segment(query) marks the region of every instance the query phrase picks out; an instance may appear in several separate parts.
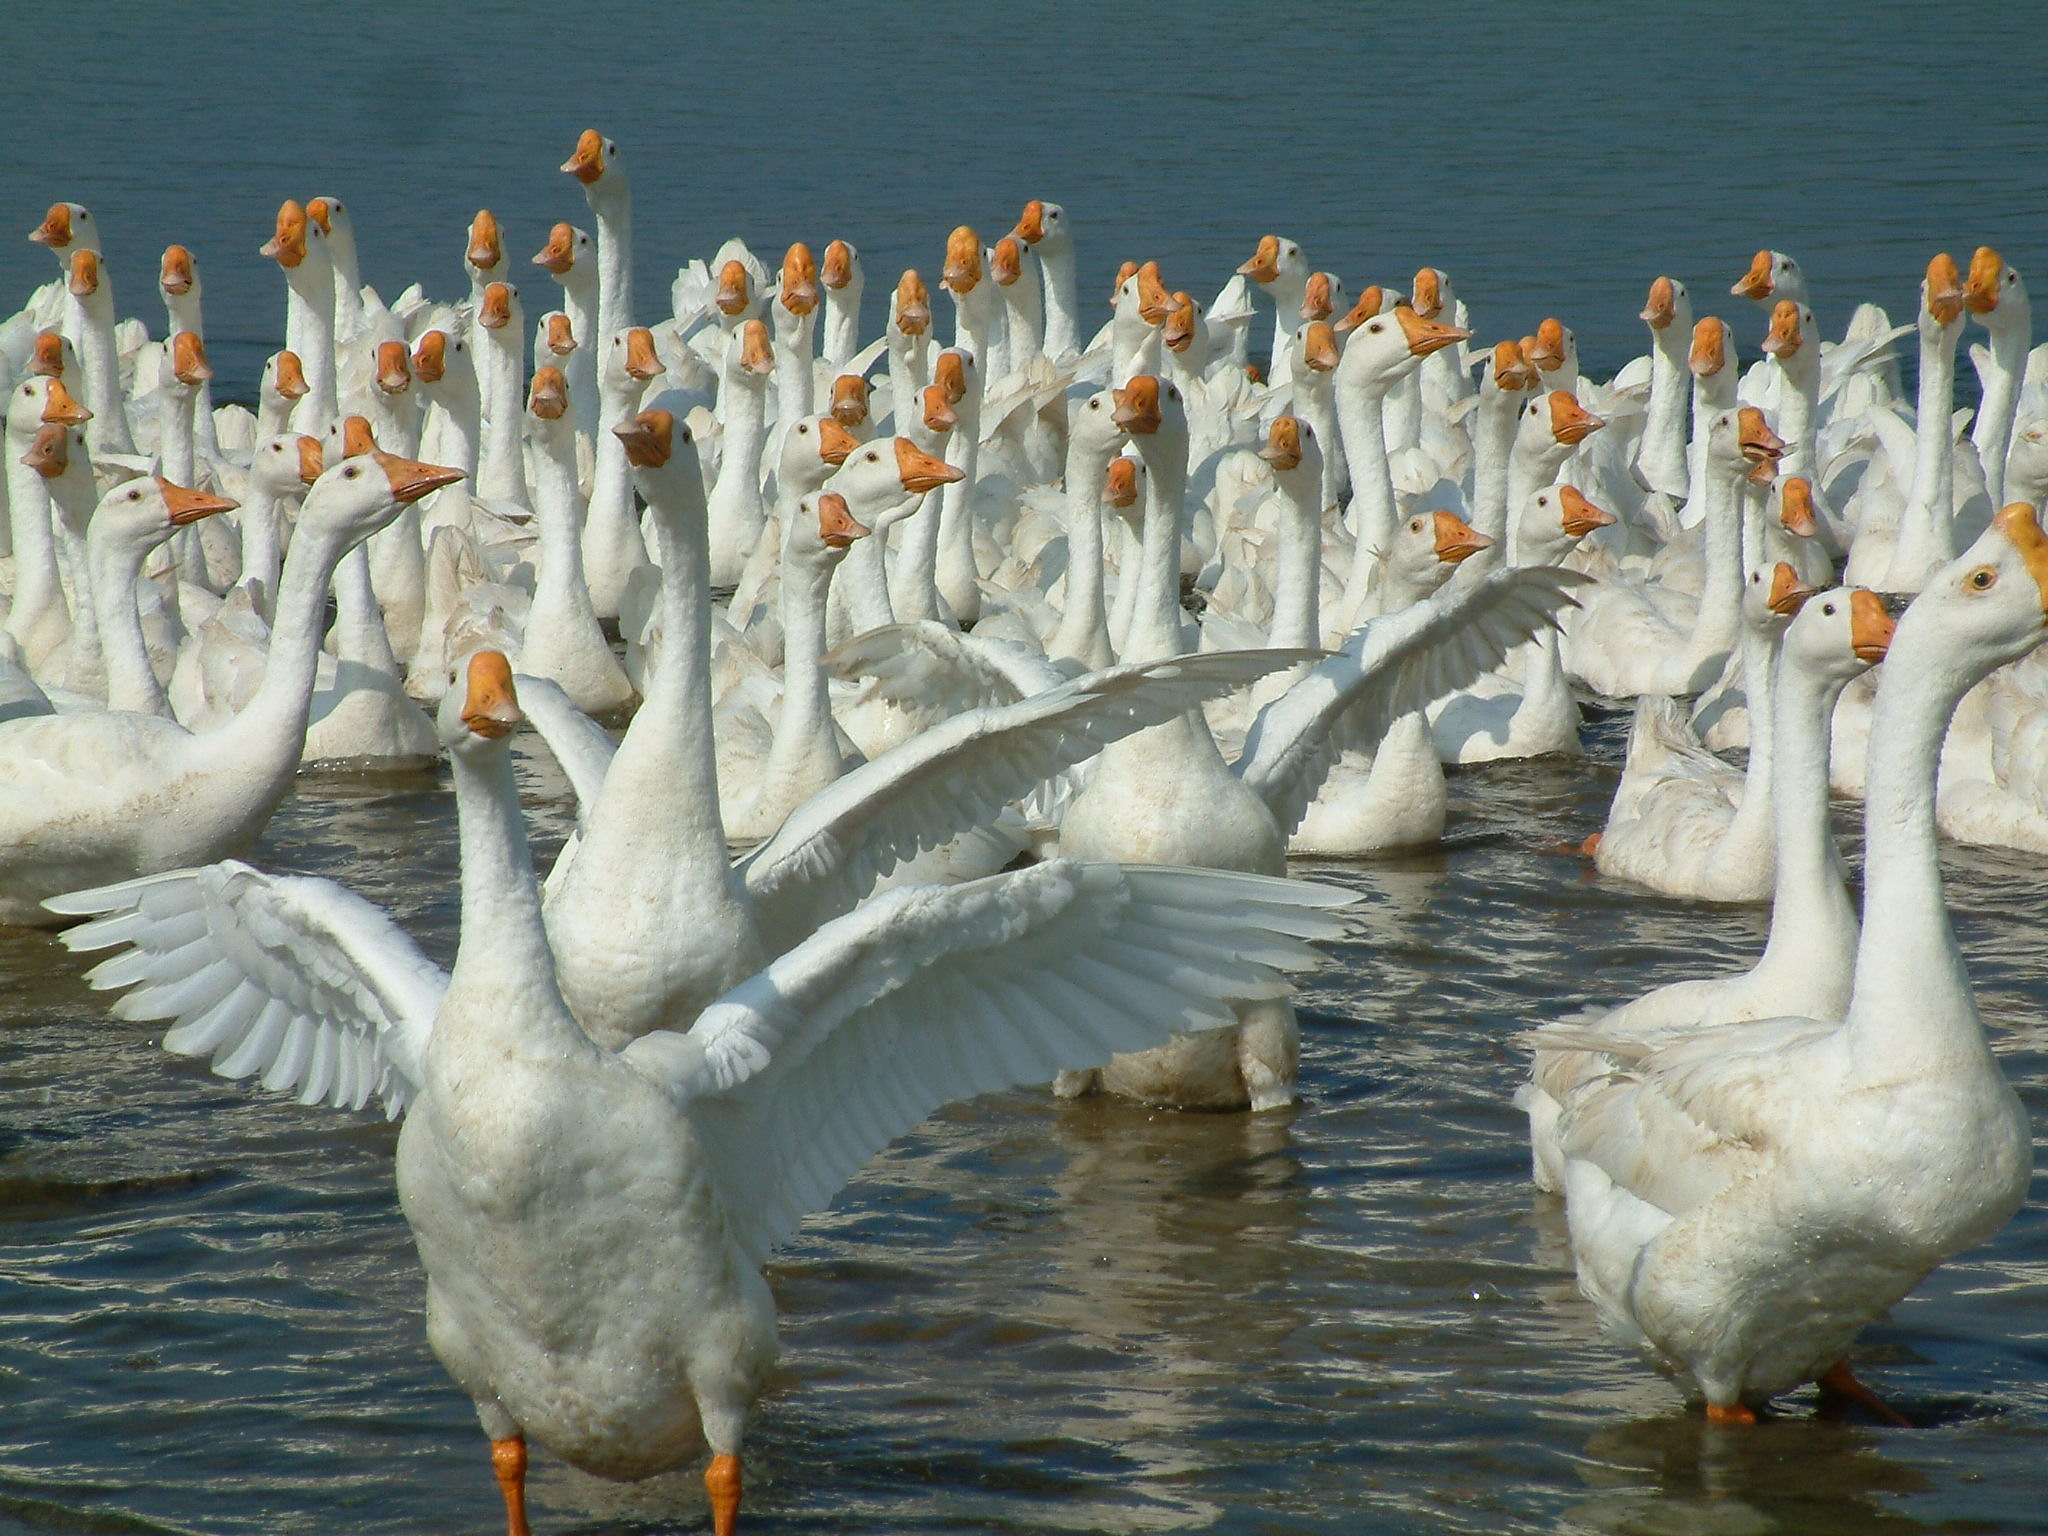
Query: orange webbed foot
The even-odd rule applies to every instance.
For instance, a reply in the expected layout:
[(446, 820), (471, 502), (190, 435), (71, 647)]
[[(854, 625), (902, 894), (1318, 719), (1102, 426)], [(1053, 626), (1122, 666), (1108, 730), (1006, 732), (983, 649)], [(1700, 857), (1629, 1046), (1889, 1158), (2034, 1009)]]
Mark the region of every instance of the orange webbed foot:
[(524, 1482), (527, 1465), (527, 1452), (523, 1437), (515, 1435), (505, 1439), (492, 1441), (492, 1464), (506, 1507), (508, 1536), (532, 1536), (524, 1505)]
[(713, 1521), (714, 1536), (734, 1536), (742, 1490), (741, 1463), (738, 1455), (720, 1454), (712, 1457), (705, 1474), (705, 1483), (710, 1499)]
[(1707, 1403), (1706, 1416), (1710, 1423), (1721, 1425), (1740, 1426), (1753, 1426), (1759, 1421), (1755, 1410), (1744, 1403), (1739, 1401), (1726, 1405)]

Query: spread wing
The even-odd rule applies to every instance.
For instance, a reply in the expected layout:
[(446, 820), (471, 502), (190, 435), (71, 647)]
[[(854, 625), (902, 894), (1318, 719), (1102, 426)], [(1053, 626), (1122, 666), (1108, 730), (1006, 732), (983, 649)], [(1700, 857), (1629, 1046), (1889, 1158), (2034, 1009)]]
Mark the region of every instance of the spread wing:
[(211, 1057), (214, 1072), (231, 1078), (258, 1076), (267, 1090), (295, 1092), (301, 1102), (361, 1109), (374, 1094), (395, 1119), (417, 1090), (424, 1047), (448, 984), (447, 976), (383, 910), (326, 879), (267, 875), (236, 860), (51, 898), (50, 910), (95, 919), (64, 931), (62, 941), (75, 952), (123, 946), (86, 976), (95, 989), (135, 987), (111, 1006), (119, 1019), (173, 1021), (162, 1043), (173, 1054)]
[(728, 1217), (743, 1248), (758, 1261), (809, 1212), (823, 1207), (868, 1158), (950, 1100), (1102, 1064), (1111, 1054), (1157, 1046), (1179, 1031), (1223, 1026), (1235, 1017), (1222, 998), (1270, 998), (1290, 990), (1282, 974), (1316, 958), (1307, 941), (1339, 931), (1330, 909), (1352, 898), (1331, 888), (1227, 872), (1055, 861), (955, 887), (903, 887), (833, 922), (707, 1009), (687, 1035), (658, 1032), (631, 1043), (622, 1055), (681, 1101), (710, 1148)]

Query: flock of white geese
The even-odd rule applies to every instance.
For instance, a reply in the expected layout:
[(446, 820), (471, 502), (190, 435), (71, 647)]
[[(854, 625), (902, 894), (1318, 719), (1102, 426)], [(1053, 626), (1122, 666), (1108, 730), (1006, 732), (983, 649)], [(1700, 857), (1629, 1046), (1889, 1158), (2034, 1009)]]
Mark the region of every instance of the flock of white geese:
[[(2048, 673), (2032, 657), (2048, 623), (2048, 374), (2019, 275), (1990, 250), (1930, 261), (1908, 325), (1866, 304), (1826, 341), (1796, 261), (1764, 251), (1733, 289), (1759, 319), (1700, 318), (1675, 279), (1649, 288), (1646, 354), (1600, 384), (1558, 321), (1483, 351), (1443, 271), (1352, 294), (1292, 241), (1269, 235), (1207, 305), (1129, 262), (1099, 331), (1085, 323), (1068, 214), (1037, 200), (992, 248), (963, 226), (944, 245), (951, 347), (915, 270), (865, 313), (859, 252), (794, 244), (772, 272), (737, 240), (678, 271), (662, 320), (637, 324), (630, 187), (617, 145), (588, 131), (567, 163), (595, 229), (556, 224), (523, 286), (489, 212), (466, 231), (467, 294), (451, 303), (364, 286), (348, 207), (333, 196), (284, 203), (266, 245), (287, 286), (287, 326), (253, 410), (211, 402), (197, 258), (174, 244), (155, 276), (166, 333), (120, 318), (92, 214), (59, 202), (33, 233), (62, 270), (1, 328), (9, 559), (0, 702), (0, 921), (69, 926), (122, 1019), (171, 1021), (163, 1047), (302, 1100), (402, 1114), (397, 1185), (427, 1273), (429, 1341), (482, 1418), (513, 1536), (523, 1536), (527, 1437), (594, 1474), (637, 1479), (712, 1453), (706, 1480), (720, 1536), (738, 1519), (742, 1425), (776, 1354), (765, 1256), (877, 1151), (947, 1100), (1017, 1083), (1222, 1111), (1291, 1103), (1299, 1049), (1288, 980), (1341, 925), (1342, 892), (1284, 878), (1290, 851), (1342, 857), (1433, 842), (1445, 826), (1444, 764), (1579, 751), (1580, 699), (1637, 700), (1626, 768), (1593, 856), (1601, 870), (1680, 897), (1774, 903), (1758, 962), (1532, 1031), (1528, 1110), (1537, 1184), (1563, 1197), (1581, 1285), (1611, 1325), (1736, 1423), (1806, 1381), (1895, 1417), (1847, 1368), (1857, 1330), (2015, 1213), (2031, 1170), (2028, 1120), (1989, 1049), (1943, 902), (1938, 833), (2048, 853)], [(445, 973), (382, 911), (332, 883), (241, 864), (306, 762), (412, 766), (447, 752), (461, 828), (461, 944)], [(530, 720), (576, 791), (576, 833), (537, 880), (507, 738)], [(1861, 915), (1829, 830), (1830, 786), (1867, 803)], [(1957, 351), (1974, 319), (1981, 406), (1954, 410)], [(1918, 338), (1917, 400), (1902, 399), (1895, 342)], [(1247, 364), (1270, 304), (1270, 368)]]

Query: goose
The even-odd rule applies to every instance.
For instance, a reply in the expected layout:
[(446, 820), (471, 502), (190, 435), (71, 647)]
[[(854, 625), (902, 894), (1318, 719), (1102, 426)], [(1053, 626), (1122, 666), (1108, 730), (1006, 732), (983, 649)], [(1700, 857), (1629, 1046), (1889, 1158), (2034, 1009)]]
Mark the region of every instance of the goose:
[(40, 224), (28, 234), (28, 239), (48, 249), (65, 275), (70, 275), (73, 254), (80, 250), (101, 252), (101, 241), (96, 221), (88, 209), (78, 203), (58, 202), (52, 204)]
[(579, 137), (574, 151), (560, 169), (580, 182), (597, 226), (599, 277), (595, 337), (604, 342), (634, 326), (632, 286), (632, 216), (630, 183), (615, 142), (588, 128)]
[(723, 443), (716, 481), (709, 494), (711, 581), (715, 588), (731, 588), (741, 580), (749, 557), (762, 540), (766, 511), (762, 493), (761, 461), (767, 445), (767, 396), (778, 363), (766, 322), (749, 319), (729, 340), (721, 373), (719, 415), (723, 431)]
[[(196, 419), (203, 400), (202, 392), (213, 374), (198, 336), (180, 331), (160, 353), (157, 398), (160, 423), (158, 466), (165, 476), (180, 484), (196, 484), (200, 479)], [(239, 575), (239, 541), (221, 524), (206, 520), (182, 531), (172, 542), (184, 577), (213, 595), (224, 591)]]
[(1710, 315), (1701, 317), (1694, 325), (1688, 356), (1688, 369), (1693, 378), (1690, 441), (1693, 445), (1683, 520), (1690, 526), (1699, 526), (1704, 518), (1705, 445), (1713, 416), (1735, 407), (1739, 380), (1732, 330), (1723, 319)]
[(1982, 381), (1982, 404), (1971, 429), (1992, 506), (2003, 505), (2007, 458), (2028, 354), (2032, 342), (2030, 301), (2021, 275), (1988, 246), (1976, 249), (1964, 287), (1964, 307), (1986, 328), (1991, 344), (1987, 355), (1971, 349)]
[(104, 257), (94, 250), (74, 244), (70, 259), (63, 333), (77, 349), (80, 378), (78, 396), (92, 413), (87, 437), (95, 460), (110, 454), (134, 454), (135, 446), (123, 403), (113, 293)]
[(266, 441), (289, 430), (292, 411), (308, 390), (302, 362), (296, 353), (287, 349), (271, 354), (266, 360), (259, 379), (258, 408), (253, 429), (252, 444)]
[(1523, 347), (1525, 360), (1538, 371), (1538, 387), (1547, 392), (1561, 391), (1576, 395), (1580, 376), (1575, 334), (1554, 317), (1547, 317), (1540, 323), (1534, 335), (1525, 341)]
[(891, 297), (889, 319), (884, 329), (893, 429), (897, 435), (911, 435), (910, 423), (919, 416), (923, 393), (931, 381), (931, 315), (928, 288), (915, 268), (904, 271)]
[[(1895, 628), (1880, 599), (1863, 588), (1842, 588), (1804, 598), (1782, 636), (1774, 692), (1772, 815), (1775, 824), (1776, 868), (1769, 933), (1763, 954), (1744, 972), (1669, 983), (1599, 1016), (1598, 1029), (1637, 1040), (1678, 1035), (1731, 1023), (1784, 1016), (1837, 1018), (1848, 1005), (1859, 925), (1830, 828), (1827, 763), (1829, 718), (1845, 684), (1884, 658)], [(1576, 1089), (1612, 1069), (1611, 1059), (1596, 1050), (1552, 1048), (1537, 1033), (1529, 1083), (1517, 1092), (1516, 1103), (1529, 1115), (1533, 1178), (1546, 1192), (1563, 1193), (1564, 1173), (1557, 1137), (1559, 1109)]]
[(1643, 432), (1635, 467), (1646, 488), (1676, 499), (1686, 498), (1690, 489), (1686, 450), (1686, 412), (1689, 374), (1687, 353), (1694, 326), (1690, 297), (1684, 284), (1665, 275), (1653, 280), (1641, 317), (1651, 330), (1652, 348), (1651, 386)]
[[(340, 198), (331, 195), (308, 198), (305, 205), (308, 219), (323, 233), (334, 274), (334, 328), (338, 346), (356, 347), (358, 355), (364, 355), (356, 344), (368, 337), (372, 327), (372, 314), (365, 302), (358, 251), (350, 211)], [(383, 311), (381, 301), (376, 301), (379, 320), (389, 321), (388, 312)], [(374, 339), (397, 339), (393, 336)]]
[(1962, 695), (1995, 668), (2035, 648), (2048, 624), (2048, 544), (2030, 507), (2010, 505), (1962, 556), (1932, 573), (1898, 625), (1887, 654), (1869, 752), (1864, 910), (1849, 1002), (1839, 1017), (1781, 1017), (1728, 1025), (1666, 1043), (1546, 1030), (1546, 1043), (1606, 1050), (1616, 1068), (1565, 1103), (1559, 1121), (1567, 1213), (1581, 1285), (1613, 1328), (1698, 1385), (1713, 1421), (1749, 1425), (1770, 1398), (1809, 1379), (1870, 1399), (1845, 1360), (1859, 1329), (1903, 1298), (1943, 1260), (1993, 1235), (2024, 1201), (2032, 1163), (2029, 1119), (1989, 1048), (1943, 899), (1933, 813), (1941, 738)]
[(824, 316), (821, 355), (826, 372), (835, 377), (845, 372), (860, 349), (860, 307), (866, 281), (857, 248), (844, 239), (833, 239), (825, 248), (819, 275), (823, 288)]
[[(1326, 909), (1350, 898), (1329, 888), (1202, 871), (1158, 871), (1062, 860), (952, 888), (908, 886), (829, 926), (709, 1004), (687, 1035), (665, 1033), (616, 1049), (591, 1036), (558, 985), (508, 749), (523, 712), (504, 656), (480, 651), (442, 709), (440, 731), (454, 766), (461, 839), (461, 936), (452, 972), (441, 972), (382, 910), (328, 880), (268, 875), (235, 861), (64, 899), (65, 912), (97, 917), (68, 938), (78, 948), (129, 945), (93, 973), (104, 987), (145, 982), (115, 1005), (123, 1017), (175, 1016), (169, 1047), (204, 1052), (232, 1038), (231, 1066), (262, 1056), (265, 1083), (310, 1101), (404, 1110), (394, 1172), (427, 1276), (428, 1342), (477, 1408), (512, 1536), (526, 1536), (525, 1483), (529, 1438), (587, 1472), (627, 1481), (674, 1469), (710, 1450), (705, 1478), (716, 1536), (733, 1536), (743, 1498), (743, 1425), (775, 1362), (774, 1302), (760, 1267), (806, 1213), (824, 1207), (865, 1161), (944, 1102), (1228, 1023), (1222, 992), (1277, 996), (1316, 954), (1306, 941), (1338, 931)], [(193, 986), (164, 983), (173, 971), (219, 985), (204, 1011), (187, 1008)]]
[(480, 399), (476, 362), (469, 337), (450, 328), (434, 327), (421, 334), (411, 358), (412, 376), (435, 411), (436, 425), (422, 434), (433, 439), (437, 453), (453, 467), (464, 470), (465, 479), (423, 503), (423, 537), (431, 537), (433, 529), (444, 524), (466, 529), (471, 523), (471, 490), (480, 457), (482, 433)]
[(990, 274), (997, 287), (1004, 309), (1002, 370), (1006, 374), (1026, 370), (1043, 355), (1044, 309), (1038, 269), (1024, 260), (1024, 246), (1012, 235), (998, 240), (991, 253)]
[(1113, 393), (1103, 389), (1072, 405), (1064, 478), (1068, 553), (1064, 601), (1059, 628), (1046, 647), (1047, 660), (1090, 672), (1113, 662), (1104, 597), (1104, 529), (1101, 506), (1110, 465), (1118, 456), (1126, 435), (1116, 419)]
[(238, 515), (242, 532), (241, 583), (250, 590), (255, 610), (267, 624), (273, 621), (283, 555), (283, 529), (286, 520), (295, 514), (296, 501), (325, 469), (322, 439), (303, 434), (281, 433), (262, 440), (253, 451)]
[(598, 329), (599, 283), (595, 244), (589, 234), (563, 221), (551, 227), (548, 243), (531, 261), (548, 272), (562, 288), (562, 310), (578, 346), (563, 365), (579, 434), (594, 439), (600, 415), (597, 370), (598, 351), (606, 339)]
[[(202, 302), (203, 287), (197, 262), (189, 248), (174, 244), (167, 246), (160, 259), (159, 288), (167, 312), (167, 335), (190, 333), (204, 341)], [(221, 456), (215, 428), (210, 381), (202, 381), (194, 417), (195, 436), (202, 454), (215, 460)]]
[(813, 418), (815, 412), (816, 372), (815, 333), (820, 296), (817, 263), (809, 247), (800, 240), (790, 246), (783, 259), (776, 298), (770, 307), (773, 320), (777, 437), (797, 422)]
[[(71, 629), (61, 687), (86, 707), (107, 700), (109, 685), (95, 592), (88, 530), (99, 496), (83, 425), (44, 425), (27, 455), (49, 491), (57, 536), (69, 571), (72, 600)], [(137, 570), (144, 556), (137, 554)]]
[[(1331, 727), (1353, 709), (1346, 739), (1371, 744), (1397, 719), (1431, 702), (1435, 689), (1463, 687), (1568, 600), (1565, 573), (1511, 573), (1368, 625), (1259, 715), (1237, 763), (1226, 765), (1200, 713), (1180, 715), (1108, 746), (1060, 822), (1060, 848), (1066, 856), (1131, 858), (1268, 872), (1284, 868), (1286, 844), (1337, 756)], [(1165, 1106), (1265, 1110), (1294, 1100), (1298, 1034), (1291, 1008), (1256, 1000), (1240, 1009), (1239, 1029), (1165, 1052), (1115, 1060), (1099, 1071), (1066, 1073), (1054, 1085), (1058, 1094), (1076, 1096), (1102, 1090)], [(1147, 463), (1143, 547), (1123, 581), (1142, 584), (1122, 653), (1126, 660), (1176, 657), (1184, 648), (1178, 598), (1187, 444), (1185, 411), (1175, 386), (1140, 375), (1118, 390), (1116, 416)], [(1258, 653), (1287, 666), (1305, 657), (1276, 649)]]
[(1730, 288), (1730, 295), (1752, 299), (1761, 305), (1772, 305), (1785, 299), (1801, 305), (1809, 305), (1810, 301), (1803, 272), (1796, 261), (1784, 253), (1761, 248), (1756, 252), (1748, 269)]
[(464, 265), (470, 279), (470, 292), (460, 310), (472, 318), (482, 303), (484, 291), (492, 282), (502, 280), (506, 272), (501, 227), (492, 210), (478, 209), (468, 228), (464, 254)]
[[(1474, 412), (1476, 419), (1473, 431), (1471, 525), (1505, 552), (1509, 534), (1509, 485), (1511, 460), (1524, 408), (1524, 393), (1536, 388), (1536, 370), (1526, 362), (1516, 341), (1502, 340), (1495, 348), (1481, 375)], [(1566, 411), (1567, 431), (1571, 430), (1571, 413)]]
[[(395, 660), (408, 666), (419, 646), (425, 606), (425, 555), (421, 512), (418, 504), (406, 504), (393, 524), (371, 536), (367, 546), (373, 586)], [(373, 439), (403, 457), (415, 457), (421, 449), (421, 393), (414, 390), (409, 351), (404, 341), (386, 340), (376, 345), (373, 384), (364, 403)]]
[(297, 201), (288, 199), (279, 208), (272, 237), (258, 253), (275, 261), (283, 272), (288, 288), (286, 348), (301, 361), (307, 393), (292, 406), (291, 429), (318, 437), (336, 420), (339, 400), (333, 327), (334, 273), (324, 235)]
[[(332, 466), (306, 496), (282, 579), (269, 666), (254, 699), (228, 726), (198, 737), (159, 716), (116, 709), (18, 721), (0, 728), (0, 923), (49, 923), (40, 901), (61, 891), (160, 871), (234, 853), (252, 844), (289, 788), (300, 758), (320, 641), (318, 625), (335, 567), (349, 547), (396, 515), (399, 505), (453, 479), (454, 471), (384, 455)], [(93, 518), (145, 514), (164, 530), (235, 503), (155, 480), (131, 481), (108, 493)], [(94, 591), (102, 595), (101, 631), (111, 677), (139, 637), (111, 621), (133, 590), (133, 574), (110, 563), (95, 573)]]
[(954, 419), (947, 435), (945, 458), (949, 465), (962, 471), (958, 480), (941, 487), (935, 521), (928, 514), (912, 527), (936, 523), (937, 542), (933, 554), (933, 580), (953, 619), (969, 628), (981, 617), (980, 571), (974, 547), (976, 509), (974, 500), (980, 451), (981, 408), (986, 380), (976, 352), (956, 346), (939, 353), (933, 365), (934, 388), (941, 390)]
[(1625, 878), (1666, 895), (1730, 902), (1768, 900), (1773, 889), (1772, 714), (1769, 702), (1777, 619), (1788, 617), (1812, 592), (1786, 563), (1750, 571), (1745, 585), (1741, 642), (1744, 678), (1754, 696), (1747, 771), (1740, 771), (1701, 749), (1672, 699), (1647, 695), (1639, 701), (1626, 762), (1604, 829), (1589, 844), (1599, 873)]
[(523, 309), (516, 286), (495, 280), (484, 287), (476, 313), (477, 370), (482, 421), (475, 491), (476, 498), (524, 508), (530, 505), (521, 434), (526, 393)]
[(955, 312), (955, 349), (968, 352), (979, 362), (988, 359), (1001, 326), (1002, 306), (994, 284), (985, 282), (984, 254), (977, 233), (967, 225), (956, 227), (948, 237), (940, 283), (953, 300)]
[(1309, 264), (1297, 242), (1272, 234), (1261, 236), (1253, 255), (1237, 268), (1237, 272), (1260, 286), (1269, 294), (1275, 306), (1275, 325), (1270, 356), (1272, 363), (1272, 383), (1276, 385), (1286, 382), (1283, 370), (1290, 355), (1289, 344), (1302, 321), (1300, 313), (1310, 271)]
[(582, 537), (585, 578), (599, 620), (618, 620), (630, 573), (647, 563), (648, 552), (634, 498), (632, 471), (616, 433), (638, 411), (643, 392), (663, 371), (650, 329), (635, 327), (602, 340), (598, 371), (599, 416), (594, 453), (594, 466)]
[(1056, 364), (1065, 365), (1080, 353), (1079, 316), (1072, 232), (1063, 206), (1034, 198), (1026, 203), (1012, 234), (1032, 251), (1040, 265), (1045, 318), (1042, 352)]
[(64, 471), (65, 463), (49, 458), (43, 465), (31, 464), (28, 455), (45, 425), (66, 428), (88, 424), (92, 414), (70, 395), (61, 378), (34, 374), (18, 382), (8, 394), (4, 421), (7, 510), (13, 538), (13, 591), (4, 629), (30, 674), (40, 677), (45, 664), (71, 636), (72, 622), (60, 573), (49, 482)]
[(1881, 584), (1886, 591), (1916, 592), (1928, 574), (1955, 557), (1952, 409), (1956, 353), (1966, 311), (1962, 275), (1951, 257), (1942, 252), (1929, 261), (1918, 316), (1920, 356), (1912, 484), (1893, 530), (1873, 527), (1868, 519), (1858, 530), (1846, 567), (1846, 578), (1852, 582)]
[[(1520, 687), (1499, 684), (1452, 695), (1430, 713), (1431, 738), (1441, 762), (1465, 764), (1552, 755), (1581, 756), (1580, 713), (1560, 661), (1557, 630), (1545, 627), (1522, 653)], [(1516, 566), (1559, 566), (1579, 539), (1615, 521), (1614, 515), (1593, 504), (1573, 485), (1561, 484), (1534, 492), (1521, 508), (1509, 561)]]

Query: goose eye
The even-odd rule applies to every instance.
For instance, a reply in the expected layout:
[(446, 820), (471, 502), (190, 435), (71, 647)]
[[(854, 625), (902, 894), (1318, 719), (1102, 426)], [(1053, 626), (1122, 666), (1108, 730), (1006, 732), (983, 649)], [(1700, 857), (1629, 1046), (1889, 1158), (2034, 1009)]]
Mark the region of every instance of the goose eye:
[(810, 428), (808, 424), (802, 424), (797, 429), (800, 435), (809, 435)]
[(680, 433), (682, 441), (688, 442), (693, 440), (691, 429), (685, 428)]
[(1830, 603), (1823, 606), (1823, 612), (1824, 616), (1833, 616), (1836, 612), (1836, 606)]
[(132, 490), (128, 494), (127, 499), (132, 502), (139, 501), (141, 492)]
[(1997, 581), (1997, 572), (1993, 567), (1985, 566), (1973, 570), (1966, 579), (1967, 584), (1972, 590), (1983, 591), (1991, 589)]
[(1423, 526), (1420, 519), (1414, 519), (1408, 524), (1410, 532), (1420, 532)]
[(879, 462), (879, 454), (873, 451), (869, 451), (866, 456), (867, 462)]
[(1384, 324), (1379, 322), (1369, 324), (1368, 329), (1374, 333), (1378, 333), (1384, 331)]
[(359, 478), (359, 471), (355, 466), (351, 466), (344, 470), (344, 478), (348, 478), (352, 479)]
[(1088, 404), (1088, 408), (1092, 411), (1099, 411), (1100, 407), (1100, 401), (1091, 399)]
[(1168, 394), (1170, 399), (1178, 400), (1180, 397), (1177, 388), (1169, 387)]

